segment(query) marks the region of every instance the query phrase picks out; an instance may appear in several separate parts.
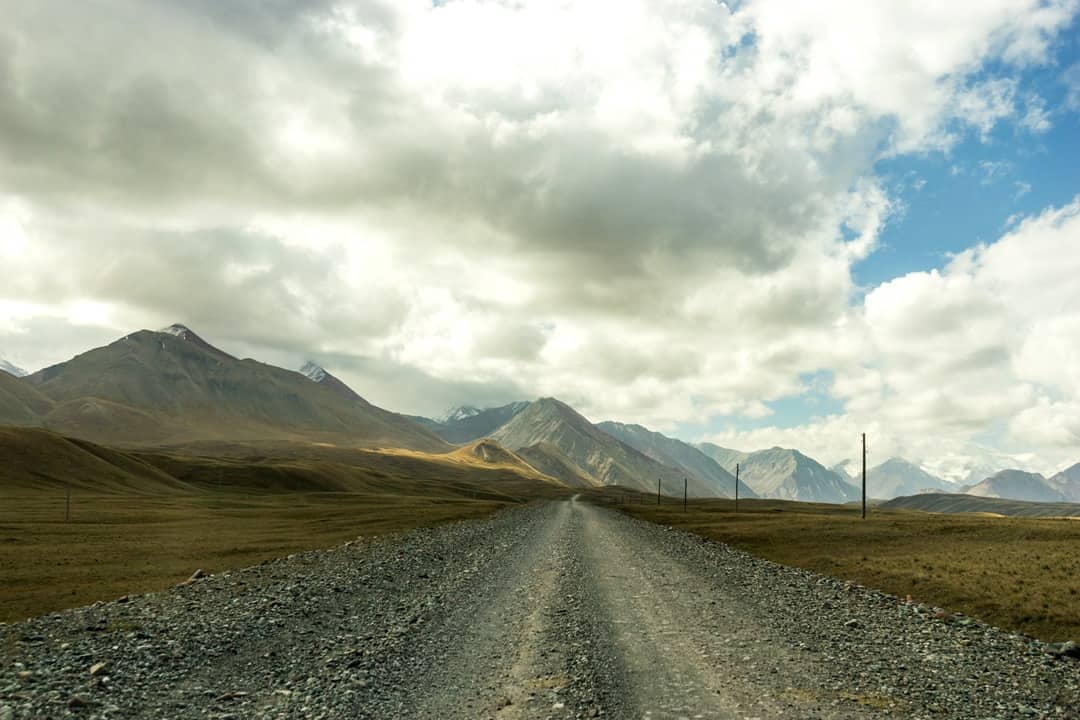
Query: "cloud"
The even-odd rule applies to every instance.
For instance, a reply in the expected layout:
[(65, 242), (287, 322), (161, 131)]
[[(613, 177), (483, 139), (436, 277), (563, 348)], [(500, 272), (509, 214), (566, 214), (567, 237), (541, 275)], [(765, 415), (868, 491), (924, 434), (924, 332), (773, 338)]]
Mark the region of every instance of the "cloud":
[[(1080, 196), (1071, 203), (1025, 219), (992, 244), (976, 246), (955, 256), (942, 271), (914, 272), (878, 286), (867, 294), (854, 336), (867, 351), (863, 362), (838, 369), (832, 393), (846, 401), (846, 414), (785, 431), (769, 427), (746, 433), (731, 431), (713, 438), (742, 447), (751, 447), (769, 437), (786, 438), (831, 460), (850, 456), (843, 445), (861, 432), (871, 432), (882, 454), (905, 454), (946, 467), (969, 467), (976, 459), (989, 457), (979, 443), (1007, 450), (997, 461), (1010, 460), (1050, 473), (1075, 460), (1080, 402), (1080, 353), (1074, 341), (1080, 331), (1080, 290), (1075, 282), (1080, 266), (1075, 248), (1080, 236)], [(1024, 455), (1037, 448), (1039, 455)]]
[[(1049, 62), (1048, 48), (1076, 10), (1075, 3), (1002, 0), (969, 5), (756, 1), (732, 7), (709, 0), (537, 3), (488, 0), (261, 3), (174, 2), (73, 4), (47, 1), (9, 4), (0, 38), (0, 236), (6, 276), (0, 292), (0, 341), (40, 364), (64, 358), (56, 323), (65, 321), (85, 339), (182, 320), (218, 343), (289, 364), (314, 355), (372, 399), (411, 412), (437, 412), (449, 404), (554, 393), (590, 414), (668, 427), (734, 414), (763, 417), (766, 401), (802, 392), (801, 376), (828, 368), (837, 373), (833, 391), (853, 409), (867, 411), (902, 389), (912, 397), (888, 416), (932, 434), (934, 412), (958, 432), (971, 432), (989, 415), (1030, 407), (1044, 392), (1034, 376), (994, 399), (981, 386), (1000, 381), (1007, 306), (961, 265), (982, 263), (982, 250), (939, 273), (902, 278), (876, 289), (854, 287), (851, 266), (875, 252), (881, 230), (901, 207), (873, 169), (884, 156), (938, 151), (1009, 122), (1038, 131), (1040, 106), (1014, 80), (1014, 69)], [(905, 362), (941, 376), (970, 378), (935, 391), (920, 388)], [(862, 364), (868, 342), (880, 358), (874, 368)]]

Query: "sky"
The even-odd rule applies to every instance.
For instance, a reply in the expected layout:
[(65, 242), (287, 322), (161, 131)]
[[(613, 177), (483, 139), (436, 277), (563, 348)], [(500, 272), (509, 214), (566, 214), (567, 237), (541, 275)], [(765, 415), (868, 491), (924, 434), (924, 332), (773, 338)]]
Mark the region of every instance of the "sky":
[(1080, 460), (1080, 0), (985, 0), (947, 3), (666, 0), (467, 0), (66, 2), (0, 0), (0, 357), (34, 371), (136, 330), (181, 322), (228, 351), (293, 368), (314, 359), (378, 405), (431, 416), (459, 404), (486, 406), (541, 396), (559, 396), (594, 420), (615, 419), (741, 449), (793, 445), (827, 463), (857, 457), (860, 433), (868, 433), (872, 459), (901, 454), (950, 479), (1006, 464), (1050, 473)]

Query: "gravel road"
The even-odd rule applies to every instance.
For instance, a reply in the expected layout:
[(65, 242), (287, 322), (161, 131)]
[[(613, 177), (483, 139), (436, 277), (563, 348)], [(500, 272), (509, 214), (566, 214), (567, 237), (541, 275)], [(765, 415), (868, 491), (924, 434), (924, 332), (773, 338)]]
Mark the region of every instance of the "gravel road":
[(1080, 661), (1050, 656), (1040, 643), (844, 582), (754, 558), (730, 547), (575, 501), (533, 504), (491, 518), (301, 554), (169, 589), (0, 627), (0, 718), (580, 718), (935, 718), (1080, 718)]

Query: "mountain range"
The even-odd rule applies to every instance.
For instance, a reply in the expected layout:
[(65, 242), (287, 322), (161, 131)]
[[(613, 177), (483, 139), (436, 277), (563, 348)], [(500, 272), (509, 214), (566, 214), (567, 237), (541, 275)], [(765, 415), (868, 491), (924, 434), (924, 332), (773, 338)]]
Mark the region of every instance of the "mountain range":
[[(543, 398), (529, 404), (489, 435), (492, 439), (513, 450), (526, 450), (526, 458), (541, 444), (557, 449), (562, 457), (585, 475), (595, 478), (603, 485), (617, 485), (649, 492), (667, 480), (669, 494), (681, 493), (683, 489), (678, 481), (683, 475), (678, 468), (659, 462), (594, 425), (568, 405), (553, 398)], [(723, 497), (725, 490), (716, 483), (698, 476), (691, 477), (687, 474), (687, 493), (700, 497)]]
[(113, 443), (166, 443), (227, 437), (233, 439), (297, 438), (339, 440), (370, 446), (391, 446), (427, 451), (448, 451), (449, 445), (429, 430), (400, 415), (373, 406), (324, 370), (319, 379), (248, 359), (239, 359), (213, 346), (181, 324), (158, 331), (140, 331), (30, 375), (3, 384), (10, 397), (0, 397), (0, 417), (20, 416), (19, 424), (38, 425), (89, 440)]
[(726, 448), (710, 443), (699, 443), (698, 448), (730, 472), (735, 471), (738, 464), (739, 476), (759, 497), (813, 502), (842, 503), (858, 499), (859, 493), (847, 479), (796, 450), (777, 447), (748, 453)]
[(466, 443), (488, 436), (523, 410), (529, 406), (529, 402), (520, 401), (493, 408), (483, 409), (467, 406), (449, 410), (441, 420), (436, 420), (412, 415), (412, 419), (426, 426), (448, 442), (456, 444)]
[[(846, 462), (829, 469), (795, 449), (776, 447), (747, 453), (708, 443), (690, 444), (638, 425), (609, 421), (595, 424), (555, 397), (515, 402), (492, 408), (464, 406), (450, 410), (438, 419), (403, 415), (376, 407), (316, 362), (307, 362), (298, 372), (234, 356), (209, 343), (185, 325), (175, 324), (158, 331), (142, 330), (24, 377), (0, 371), (0, 425), (40, 427), (74, 438), (121, 447), (158, 447), (247, 448), (250, 442), (292, 443), (292, 447), (341, 447), (397, 449), (456, 458), (455, 463), (482, 463), (570, 487), (614, 485), (651, 493), (660, 485), (665, 494), (679, 495), (685, 478), (687, 493), (696, 497), (732, 497), (735, 486), (734, 470), (739, 467), (739, 496), (836, 503), (855, 501), (861, 494)], [(1019, 471), (1000, 472), (970, 487), (972, 495), (1046, 501), (1080, 502), (1080, 468), (1080, 463), (1049, 478)], [(954, 493), (961, 489), (900, 458), (892, 458), (868, 471), (869, 496), (882, 499), (931, 491)]]
[(1001, 471), (967, 489), (966, 494), (980, 497), (995, 498), (1002, 498), (1032, 502), (1080, 502), (1080, 467), (1076, 465), (1048, 479), (1040, 474), (1011, 469)]
[[(669, 467), (676, 468), (688, 477), (694, 478), (698, 481), (715, 487), (726, 497), (734, 497), (735, 477), (711, 457), (692, 445), (647, 429), (640, 425), (605, 421), (597, 424), (597, 427), (643, 453), (647, 456)], [(739, 496), (743, 498), (753, 498), (758, 496), (745, 482), (739, 481)]]

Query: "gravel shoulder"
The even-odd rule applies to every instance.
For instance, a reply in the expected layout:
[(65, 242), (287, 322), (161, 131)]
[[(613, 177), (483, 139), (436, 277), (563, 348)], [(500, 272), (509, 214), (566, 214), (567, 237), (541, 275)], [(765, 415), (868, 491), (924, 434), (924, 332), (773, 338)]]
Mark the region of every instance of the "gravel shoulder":
[(0, 720), (55, 717), (138, 718), (574, 718), (578, 717), (721, 718), (1080, 718), (1080, 662), (1051, 656), (1040, 643), (834, 579), (760, 560), (724, 545), (575, 501), (539, 503), (469, 522), (292, 556), (171, 589), (0, 627)]

